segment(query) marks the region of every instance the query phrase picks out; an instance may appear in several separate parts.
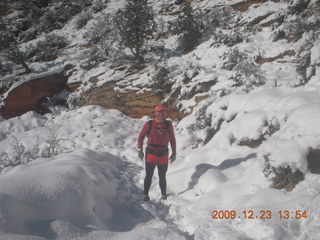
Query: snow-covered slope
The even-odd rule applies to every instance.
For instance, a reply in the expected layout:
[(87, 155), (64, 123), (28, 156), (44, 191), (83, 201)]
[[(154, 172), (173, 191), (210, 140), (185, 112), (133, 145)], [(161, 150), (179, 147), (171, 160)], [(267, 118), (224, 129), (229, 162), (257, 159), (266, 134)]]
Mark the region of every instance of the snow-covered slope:
[[(288, 132), (294, 118), (297, 123), (305, 121), (303, 111), (316, 110), (314, 103), (306, 103), (288, 116), (288, 121), (279, 120), (283, 130), (268, 140), (261, 147), (254, 149), (229, 143), (230, 134), (240, 137), (252, 136), (260, 131), (260, 121), (273, 113), (276, 108), (261, 107), (261, 100), (255, 103), (237, 100), (230, 97), (229, 107), (233, 104), (241, 104), (243, 110), (251, 109), (250, 113), (244, 113), (229, 124), (224, 124), (218, 134), (206, 145), (193, 150), (186, 149), (191, 140), (182, 127), (187, 119), (176, 125), (177, 138), (179, 154), (177, 160), (168, 167), (168, 200), (164, 202), (158, 200), (160, 194), (156, 173), (150, 194), (151, 202), (141, 202), (144, 173), (143, 164), (136, 156), (136, 141), (140, 129), (147, 118), (136, 120), (128, 118), (116, 111), (93, 106), (80, 108), (76, 111), (63, 112), (58, 116), (43, 116), (28, 113), (20, 117), (0, 122), (1, 130), (7, 133), (1, 142), (0, 148), (14, 158), (17, 147), (15, 139), (31, 153), (37, 145), (41, 151), (36, 154), (48, 154), (48, 146), (56, 141), (55, 150), (67, 152), (50, 157), (43, 157), (13, 168), (5, 168), (0, 175), (0, 199), (1, 239), (36, 239), (33, 235), (49, 239), (155, 239), (163, 238), (178, 239), (317, 239), (319, 235), (319, 175), (306, 173), (305, 180), (299, 183), (293, 191), (270, 189), (270, 183), (263, 174), (265, 163), (263, 156), (267, 150), (272, 150), (273, 160), (282, 160), (294, 156), (290, 160), (298, 167), (305, 164), (303, 143), (313, 141), (316, 134), (318, 121), (313, 121), (306, 125), (312, 132), (304, 131), (302, 141), (300, 128)], [(236, 212), (237, 217), (233, 219), (225, 219), (227, 215), (218, 215), (217, 219), (213, 219), (215, 211)], [(264, 100), (274, 96), (271, 91), (265, 91)], [(247, 118), (248, 125), (241, 126), (241, 118)], [(269, 147), (279, 141), (282, 147)], [(283, 100), (287, 97), (278, 93), (278, 97)], [(288, 219), (285, 211), (291, 212)], [(25, 160), (29, 154), (24, 154)], [(254, 214), (251, 220), (251, 210)]]

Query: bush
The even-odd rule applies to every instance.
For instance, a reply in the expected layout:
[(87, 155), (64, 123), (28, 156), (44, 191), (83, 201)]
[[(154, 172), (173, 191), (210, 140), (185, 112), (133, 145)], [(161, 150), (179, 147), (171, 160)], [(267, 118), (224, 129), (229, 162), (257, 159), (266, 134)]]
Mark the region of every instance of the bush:
[(58, 4), (55, 10), (58, 16), (59, 16), (58, 19), (59, 19), (63, 22), (67, 22), (72, 17), (76, 15), (82, 11), (82, 8), (81, 3), (76, 3), (69, 1), (65, 1), (61, 3), (63, 4)]
[(297, 41), (302, 38), (303, 34), (308, 31), (308, 25), (305, 19), (300, 16), (297, 15), (294, 21), (287, 22), (283, 25), (285, 25), (284, 30), (286, 32), (286, 36), (287, 36), (293, 40), (293, 41)]
[(66, 38), (61, 36), (55, 35), (47, 35), (43, 41), (38, 42), (36, 46), (31, 46), (28, 54), (28, 58), (32, 60), (33, 62), (50, 61), (54, 60), (59, 56), (60, 50), (68, 45), (68, 42)]
[(28, 147), (19, 141), (17, 137), (13, 135), (6, 134), (5, 138), (10, 138), (10, 140), (13, 150), (11, 153), (1, 152), (0, 155), (0, 171), (8, 167), (14, 167), (23, 164), (27, 163), (38, 158), (47, 158), (52, 157), (58, 155), (62, 153), (73, 151), (75, 147), (75, 143), (71, 140), (63, 139), (59, 139), (57, 136), (57, 128), (52, 128), (48, 127), (48, 133), (44, 142), (40, 142), (39, 134), (35, 131), (34, 141), (30, 147)]
[(49, 32), (56, 29), (60, 29), (64, 27), (64, 26), (72, 17), (76, 15), (82, 11), (82, 7), (81, 4), (77, 3), (73, 3), (68, 1), (63, 1), (56, 4), (54, 9), (51, 11), (46, 11), (40, 19), (39, 23), (38, 28), (40, 32)]
[(49, 11), (45, 13), (40, 19), (39, 25), (37, 27), (39, 32), (49, 32), (56, 29), (61, 29), (64, 25), (62, 22), (58, 21), (57, 17), (55, 13), (51, 11)]
[(240, 86), (244, 85), (246, 87), (246, 91), (249, 92), (255, 87), (263, 85), (265, 82), (264, 78), (260, 70), (260, 66), (252, 59), (246, 54), (239, 51), (239, 50), (235, 48), (228, 51), (224, 56), (224, 61), (223, 68), (232, 71), (236, 71), (236, 74), (232, 78), (235, 82), (235, 86)]
[(310, 2), (310, 0), (300, 0), (296, 1), (291, 1), (288, 3), (292, 3), (289, 7), (288, 9), (290, 13), (295, 14), (299, 14), (306, 10)]
[(19, 37), (20, 41), (22, 42), (26, 42), (36, 39), (39, 34), (39, 29), (37, 28), (30, 28), (30, 29), (26, 31), (21, 33)]
[(215, 46), (225, 45), (229, 47), (231, 47), (239, 43), (241, 43), (244, 41), (245, 37), (240, 31), (236, 30), (229, 34), (224, 33), (221, 31), (219, 31), (213, 35), (212, 40), (213, 38), (213, 42), (210, 47)]
[(235, 19), (235, 14), (233, 14), (233, 11), (231, 7), (226, 5), (221, 5), (223, 6), (213, 8), (211, 9), (207, 9), (204, 11), (195, 10), (195, 15), (198, 22), (199, 20), (199, 25), (202, 32), (209, 32), (209, 33), (216, 29), (217, 27), (230, 29), (230, 24), (237, 21), (236, 17)]
[(84, 38), (86, 38), (88, 42), (88, 44), (96, 44), (100, 42), (108, 39), (112, 34), (111, 35), (112, 29), (112, 24), (110, 20), (109, 16), (104, 16), (94, 24), (92, 28), (88, 29), (88, 31), (84, 34)]
[(84, 27), (85, 25), (86, 27), (87, 22), (92, 19), (91, 14), (89, 12), (85, 12), (85, 13), (81, 15), (78, 19), (76, 23), (76, 27), (78, 30)]
[(95, 2), (94, 3), (92, 7), (93, 11), (96, 13), (101, 11), (105, 8), (108, 1), (104, 1), (100, 0)]
[(280, 166), (276, 168), (276, 167), (272, 166), (272, 165), (268, 156), (264, 156), (265, 162), (265, 167), (263, 171), (264, 174), (266, 178), (271, 179), (272, 183), (271, 187), (274, 188), (281, 189), (285, 189), (288, 191), (292, 191), (299, 182), (304, 180), (304, 174), (298, 169), (297, 168), (294, 172), (290, 166)]
[(103, 62), (108, 59), (109, 53), (109, 46), (107, 42), (101, 42), (96, 44), (92, 47), (89, 53), (86, 63), (82, 64), (82, 67), (88, 70), (92, 68), (97, 66), (99, 63)]
[(158, 95), (163, 99), (171, 90), (168, 84), (167, 83), (168, 77), (169, 79), (169, 74), (170, 72), (168, 68), (162, 65), (163, 66), (156, 66), (155, 69), (156, 73), (154, 75), (152, 80), (151, 87), (153, 92)]

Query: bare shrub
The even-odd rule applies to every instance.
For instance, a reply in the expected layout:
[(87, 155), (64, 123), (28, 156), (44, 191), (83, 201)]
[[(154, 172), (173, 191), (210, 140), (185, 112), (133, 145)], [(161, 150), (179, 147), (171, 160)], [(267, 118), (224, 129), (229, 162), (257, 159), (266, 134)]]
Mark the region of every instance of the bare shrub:
[(265, 155), (264, 157), (265, 161), (265, 166), (263, 172), (266, 178), (271, 179), (272, 183), (271, 187), (274, 188), (281, 189), (285, 189), (288, 191), (292, 191), (299, 182), (304, 180), (304, 174), (298, 169), (297, 168), (294, 172), (290, 166), (280, 166), (276, 167), (272, 166), (271, 159), (270, 161), (269, 156)]

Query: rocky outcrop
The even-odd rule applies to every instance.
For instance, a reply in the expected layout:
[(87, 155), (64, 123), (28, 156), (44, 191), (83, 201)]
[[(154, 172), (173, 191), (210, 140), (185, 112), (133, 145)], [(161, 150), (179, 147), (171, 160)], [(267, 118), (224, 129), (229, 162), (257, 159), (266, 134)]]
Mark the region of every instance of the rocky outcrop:
[(308, 167), (308, 168), (310, 172), (316, 174), (320, 174), (320, 149), (316, 149), (310, 148), (307, 155)]
[(21, 115), (29, 111), (35, 110), (45, 98), (50, 97), (57, 93), (65, 88), (68, 78), (65, 74), (65, 70), (69, 68), (67, 67), (60, 71), (39, 76), (24, 82), (13, 88), (6, 93), (6, 97), (4, 99), (4, 104), (0, 110), (0, 115), (6, 118), (10, 118)]
[[(82, 105), (98, 105), (110, 109), (117, 109), (125, 114), (130, 117), (136, 118), (140, 118), (144, 116), (153, 116), (153, 109), (156, 105), (160, 104), (162, 100), (160, 96), (151, 92), (147, 91), (141, 93), (135, 90), (126, 89), (122, 91), (116, 91), (117, 82), (111, 82), (99, 87), (94, 87), (90, 92), (85, 94), (86, 95), (82, 97), (87, 99), (85, 101)], [(179, 112), (179, 110), (171, 106), (168, 106), (170, 110), (169, 115), (170, 119), (180, 119), (184, 116)]]

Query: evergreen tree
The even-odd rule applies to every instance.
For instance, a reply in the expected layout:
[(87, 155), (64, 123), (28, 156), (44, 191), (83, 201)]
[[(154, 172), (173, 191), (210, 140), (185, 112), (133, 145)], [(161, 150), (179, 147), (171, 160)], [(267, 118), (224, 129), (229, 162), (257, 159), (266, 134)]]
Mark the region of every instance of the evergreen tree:
[(178, 34), (181, 34), (180, 42), (182, 50), (186, 52), (193, 50), (193, 49), (198, 43), (201, 36), (199, 25), (199, 24), (195, 19), (195, 17), (193, 13), (193, 9), (190, 2), (184, 2), (182, 8), (182, 12), (179, 16), (177, 22), (177, 28), (176, 30)]
[(6, 27), (6, 24), (2, 21), (0, 21), (0, 52), (3, 56), (5, 58), (8, 60), (18, 64), (21, 64), (24, 68), (27, 74), (28, 73), (32, 71), (30, 69), (25, 62), (25, 54), (19, 50), (18, 44), (15, 38), (13, 33), (9, 31)]
[(147, 4), (147, 0), (128, 0), (127, 4), (123, 10), (120, 10), (116, 13), (115, 22), (119, 32), (120, 39), (124, 46), (129, 48), (136, 60), (142, 62), (143, 58), (141, 54), (142, 48), (146, 40), (150, 39), (152, 36), (154, 31), (155, 25), (154, 19), (152, 11)]

